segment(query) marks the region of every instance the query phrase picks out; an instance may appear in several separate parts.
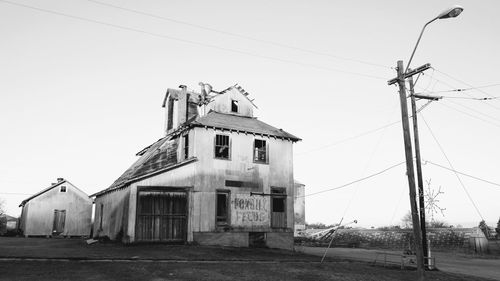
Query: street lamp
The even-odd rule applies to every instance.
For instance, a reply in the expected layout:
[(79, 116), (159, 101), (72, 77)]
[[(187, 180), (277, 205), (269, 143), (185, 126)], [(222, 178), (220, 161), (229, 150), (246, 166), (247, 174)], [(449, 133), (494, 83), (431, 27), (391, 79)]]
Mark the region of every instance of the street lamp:
[[(414, 135), (415, 153), (416, 158), (417, 178), (419, 202), (420, 223), (422, 243), (422, 252), (424, 259), (424, 266), (428, 266), (428, 260), (425, 259), (429, 257), (429, 255), (425, 222), (425, 209), (424, 205), (423, 182), (420, 151), (416, 106), (414, 91), (413, 77), (409, 76), (410, 92), (410, 97), (412, 109), (412, 114)], [(464, 9), (460, 6), (454, 6), (444, 11), (434, 18), (426, 23), (422, 29), (422, 30), (407, 65), (406, 69), (404, 73), (406, 74), (409, 68), (412, 59), (417, 48), (426, 26), (438, 19), (443, 19), (457, 17)]]
[(462, 10), (463, 12), (463, 7), (459, 6), (460, 5), (456, 5), (442, 12), (437, 16), (431, 20), (426, 23), (422, 29), (419, 37), (411, 55), (404, 73), (407, 73), (409, 67), (416, 50), (420, 41), (424, 31), (427, 26), (428, 25), (438, 19), (454, 18), (461, 14)]
[[(419, 280), (425, 280), (424, 269), (424, 253), (423, 248), (426, 248), (426, 239), (422, 239), (423, 235), (425, 238), (425, 213), (423, 199), (423, 190), (418, 134), (418, 128), (416, 114), (415, 95), (414, 97), (412, 76), (421, 72), (428, 68), (429, 64), (419, 67), (414, 71), (408, 72), (409, 67), (422, 36), (425, 29), (428, 25), (438, 19), (457, 17), (464, 9), (458, 5), (444, 11), (434, 18), (426, 23), (423, 27), (405, 70), (403, 72), (404, 66), (403, 61), (399, 60), (397, 64), (397, 77), (388, 81), (388, 84), (391, 85), (397, 82), (399, 87), (399, 94), (401, 109), (403, 133), (409, 190), (413, 227), (413, 232), (416, 243), (417, 269)], [(409, 124), (406, 90), (405, 82), (408, 77), (410, 80), (410, 85), (413, 119), (417, 168), (419, 184), (420, 215), (422, 223), (419, 230), (419, 219), (416, 201), (415, 178), (413, 162), (412, 147)]]

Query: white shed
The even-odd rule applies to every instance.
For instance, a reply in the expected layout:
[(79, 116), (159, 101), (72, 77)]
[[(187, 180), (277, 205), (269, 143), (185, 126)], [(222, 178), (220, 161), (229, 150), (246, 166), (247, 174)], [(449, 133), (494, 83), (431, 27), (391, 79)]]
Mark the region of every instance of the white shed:
[(23, 201), (20, 205), (22, 209), (20, 228), (25, 236), (89, 236), (91, 228), (92, 205), (93, 201), (88, 195), (63, 178), (58, 178), (58, 182), (28, 198)]

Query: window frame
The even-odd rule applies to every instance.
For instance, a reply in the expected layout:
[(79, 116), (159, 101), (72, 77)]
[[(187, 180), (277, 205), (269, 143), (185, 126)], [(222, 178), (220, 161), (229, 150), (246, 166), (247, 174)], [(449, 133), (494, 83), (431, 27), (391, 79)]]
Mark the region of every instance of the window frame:
[(60, 186), (60, 192), (62, 192), (66, 193), (67, 191), (67, 187), (65, 186)]
[[(230, 135), (226, 134), (217, 134), (216, 132), (214, 139), (214, 157), (215, 159), (226, 160), (231, 160), (231, 139)], [(228, 150), (227, 155), (228, 153), (227, 158), (225, 157), (218, 157), (217, 154), (217, 147), (218, 149), (217, 140), (217, 136), (221, 136), (226, 137), (228, 138), (228, 142), (227, 146)], [(225, 146), (223, 145), (219, 145), (219, 147)]]
[(103, 218), (104, 208), (104, 204), (102, 203), (100, 203), (100, 207), (99, 222), (99, 229), (97, 230), (102, 231), (103, 229)]
[[(224, 189), (217, 189), (215, 195), (215, 223), (217, 227), (222, 227), (230, 225), (231, 212), (230, 211), (230, 190)], [(219, 194), (224, 194), (226, 197), (225, 203), (226, 207), (226, 212), (225, 221), (219, 221), (219, 217), (220, 217), (218, 213), (219, 208)]]
[[(239, 101), (234, 99), (231, 99), (231, 113), (239, 113)], [(236, 110), (236, 111), (234, 110), (235, 108)]]
[(189, 158), (189, 133), (185, 133), (187, 134), (182, 135), (182, 159), (180, 160), (185, 160)]
[[(269, 164), (269, 144), (267, 140), (263, 139), (255, 138), (253, 142), (253, 158), (252, 158), (254, 163), (265, 164)], [(257, 141), (263, 141), (265, 145), (264, 147), (265, 151), (265, 159), (264, 161), (257, 159), (256, 158), (258, 151), (256, 144)]]

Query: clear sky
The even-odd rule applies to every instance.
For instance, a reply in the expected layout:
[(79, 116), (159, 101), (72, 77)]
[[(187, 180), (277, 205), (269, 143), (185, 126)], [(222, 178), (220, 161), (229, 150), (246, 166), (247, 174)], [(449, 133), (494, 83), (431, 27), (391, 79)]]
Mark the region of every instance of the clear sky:
[[(184, 84), (195, 90), (200, 81), (210, 83), (217, 91), (238, 83), (255, 99), (259, 119), (303, 138), (294, 148), (295, 178), (304, 183), (308, 194), (340, 186), (381, 171), (404, 160), (401, 123), (385, 126), (401, 119), (397, 88), (386, 84), (394, 76), (397, 59), (407, 61), (423, 25), (447, 7), (459, 3), (465, 10), (458, 18), (437, 21), (428, 26), (411, 66), (431, 63), (435, 69), (427, 70), (417, 83), (417, 92), (434, 92), (499, 84), (500, 48), (500, 1), (157, 1), (97, 0), (115, 7), (84, 0), (0, 1), (0, 148), (0, 198), (5, 199), (9, 215), (20, 214), (19, 202), (47, 186), (58, 177), (64, 177), (89, 194), (107, 188), (136, 158), (135, 153), (163, 136), (164, 113), (161, 105), (166, 89)], [(455, 170), (500, 184), (500, 99), (485, 101), (467, 99), (500, 96), (500, 85), (467, 91), (434, 93), (453, 97), (432, 103), (421, 112)], [(408, 187), (404, 164), (345, 188), (306, 197), (306, 221), (311, 222), (336, 223), (344, 216), (346, 222), (355, 219), (364, 227), (397, 224), (409, 208)], [(482, 216), (492, 226), (500, 217), (500, 187), (460, 175), (463, 187), (454, 173), (429, 163), (423, 166), (424, 179), (431, 180), (431, 187), (445, 192), (438, 197), (445, 216), (436, 215), (436, 219), (466, 226), (477, 225)], [(420, 115), (421, 157), (449, 168), (447, 160)]]

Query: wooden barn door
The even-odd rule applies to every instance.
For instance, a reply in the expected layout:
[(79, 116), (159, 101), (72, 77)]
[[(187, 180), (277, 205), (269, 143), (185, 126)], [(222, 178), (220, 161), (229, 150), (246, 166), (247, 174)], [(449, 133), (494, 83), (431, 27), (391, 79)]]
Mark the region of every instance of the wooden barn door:
[(187, 228), (187, 194), (183, 191), (139, 191), (138, 196), (136, 231), (137, 241), (177, 242), (183, 242), (186, 240)]
[(64, 232), (65, 221), (66, 211), (64, 210), (56, 210), (58, 209), (54, 210), (54, 215), (53, 226), (52, 235), (58, 235), (63, 232)]

